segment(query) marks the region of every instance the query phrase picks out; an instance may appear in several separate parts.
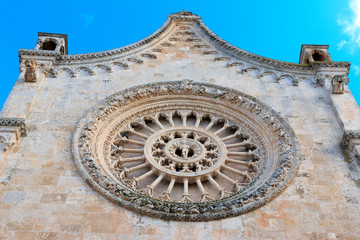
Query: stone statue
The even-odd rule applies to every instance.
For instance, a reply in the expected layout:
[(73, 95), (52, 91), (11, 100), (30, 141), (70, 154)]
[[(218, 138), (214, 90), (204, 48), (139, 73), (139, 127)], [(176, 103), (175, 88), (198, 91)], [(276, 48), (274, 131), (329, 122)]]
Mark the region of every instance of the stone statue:
[(185, 143), (187, 142), (183, 141), (181, 142), (182, 144), (182, 146), (180, 146), (180, 150), (182, 151), (182, 155), (183, 159), (187, 160), (188, 158), (188, 154), (190, 150), (190, 146)]
[(38, 78), (37, 67), (38, 69), (37, 64), (35, 60), (26, 60), (25, 63), (26, 70), (25, 73), (25, 82), (36, 82)]

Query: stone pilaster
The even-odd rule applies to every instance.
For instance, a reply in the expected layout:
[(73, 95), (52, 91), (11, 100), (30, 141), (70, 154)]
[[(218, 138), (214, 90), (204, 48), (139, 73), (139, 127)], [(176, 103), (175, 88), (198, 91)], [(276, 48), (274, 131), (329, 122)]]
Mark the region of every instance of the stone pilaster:
[(21, 139), (22, 136), (26, 135), (25, 121), (35, 100), (37, 95), (41, 88), (43, 82), (52, 68), (57, 58), (61, 55), (67, 54), (67, 36), (61, 34), (39, 33), (38, 41), (34, 50), (24, 49), (19, 50), (20, 71), (20, 75), (14, 87), (0, 112), (0, 160), (4, 159), (8, 149)]
[(313, 65), (320, 85), (323, 86), (324, 91), (331, 103), (337, 118), (343, 129), (343, 136), (342, 145), (351, 152), (359, 159), (360, 153), (360, 109), (357, 103), (348, 86), (349, 81), (348, 77), (349, 67), (327, 68), (321, 67), (317, 67), (315, 62)]

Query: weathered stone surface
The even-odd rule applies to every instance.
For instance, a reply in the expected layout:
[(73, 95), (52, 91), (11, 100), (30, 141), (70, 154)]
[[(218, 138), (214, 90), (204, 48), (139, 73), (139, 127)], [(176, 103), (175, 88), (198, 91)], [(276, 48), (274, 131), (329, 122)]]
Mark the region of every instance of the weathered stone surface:
[(24, 201), (26, 194), (26, 192), (8, 191), (10, 192), (5, 192), (3, 198), (2, 197), (2, 202), (7, 203), (20, 203)]
[[(98, 53), (75, 55), (64, 55), (46, 50), (20, 50), (23, 60), (31, 58), (50, 62), (47, 78), (44, 74), (36, 83), (24, 82), (24, 72), (20, 76), (0, 115), (4, 118), (25, 118), (28, 134), (6, 151), (0, 158), (0, 177), (7, 180), (0, 183), (0, 238), (5, 239), (358, 239), (360, 232), (359, 168), (353, 155), (341, 146), (342, 139), (347, 139), (348, 144), (355, 137), (343, 138), (345, 131), (359, 131), (359, 110), (345, 82), (343, 94), (332, 94), (331, 81), (334, 75), (347, 75), (349, 63), (337, 62), (315, 62), (308, 64), (294, 64), (263, 58), (234, 47), (221, 40), (204, 25), (198, 16), (187, 13), (173, 14), (158, 32), (143, 41), (126, 47)], [(263, 102), (277, 113), (294, 130), (299, 150), (299, 169), (290, 185), (277, 197), (263, 206), (252, 211), (235, 217), (205, 222), (168, 221), (146, 216), (118, 206), (94, 191), (80, 176), (75, 167), (71, 151), (71, 144), (74, 131), (85, 114), (94, 106), (110, 95), (137, 85), (161, 82), (173, 82), (188, 79), (204, 84), (208, 83), (240, 91)]]

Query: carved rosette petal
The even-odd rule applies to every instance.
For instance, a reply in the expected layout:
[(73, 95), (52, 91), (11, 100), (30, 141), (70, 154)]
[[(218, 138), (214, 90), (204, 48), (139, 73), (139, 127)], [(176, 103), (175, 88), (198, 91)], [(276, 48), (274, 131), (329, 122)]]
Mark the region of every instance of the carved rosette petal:
[(72, 147), (75, 164), (80, 174), (91, 187), (115, 203), (134, 211), (154, 217), (173, 220), (206, 221), (239, 215), (260, 207), (275, 197), (283, 190), (293, 177), (299, 162), (296, 138), (290, 126), (273, 110), (253, 97), (231, 89), (208, 84), (196, 83), (189, 80), (155, 83), (133, 87), (119, 92), (105, 99), (90, 110), (80, 122), (74, 133)]

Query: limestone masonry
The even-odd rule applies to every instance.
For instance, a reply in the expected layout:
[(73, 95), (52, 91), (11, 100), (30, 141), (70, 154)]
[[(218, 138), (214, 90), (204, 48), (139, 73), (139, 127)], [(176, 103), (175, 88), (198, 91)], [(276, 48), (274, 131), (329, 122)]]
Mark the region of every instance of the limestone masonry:
[(69, 55), (67, 35), (62, 34), (40, 33), (34, 50), (19, 49), (20, 75), (0, 114), (0, 239), (292, 239), (360, 239), (360, 110), (348, 87), (350, 63), (332, 61), (327, 45), (301, 45), (299, 64), (273, 60), (250, 53), (229, 44), (208, 29), (198, 15), (184, 11), (170, 15), (160, 29), (145, 39), (124, 47), (96, 53)]

